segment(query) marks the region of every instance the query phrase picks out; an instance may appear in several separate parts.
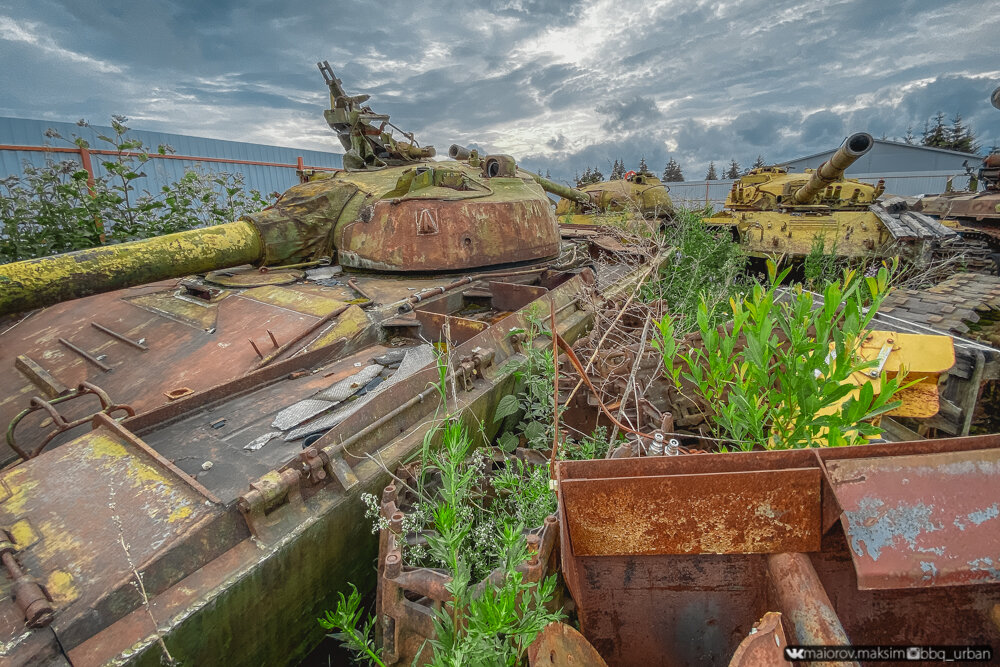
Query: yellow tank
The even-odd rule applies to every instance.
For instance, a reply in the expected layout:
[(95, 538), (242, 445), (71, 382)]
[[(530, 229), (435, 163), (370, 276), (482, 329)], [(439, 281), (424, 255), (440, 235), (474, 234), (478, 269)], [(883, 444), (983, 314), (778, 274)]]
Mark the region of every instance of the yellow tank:
[(874, 255), (900, 255), (913, 259), (935, 252), (943, 240), (954, 240), (955, 232), (927, 216), (908, 209), (901, 199), (880, 200), (885, 186), (881, 179), (876, 185), (844, 177), (845, 170), (874, 146), (874, 139), (868, 133), (857, 133), (848, 137), (834, 155), (817, 169), (794, 174), (784, 167), (772, 166), (755, 169), (733, 183), (723, 210), (705, 219), (707, 224), (730, 229), (736, 239), (744, 243), (752, 257), (783, 256), (792, 260), (805, 258), (820, 239), (825, 252), (852, 258)]
[(790, 173), (786, 167), (771, 166), (754, 169), (734, 183), (722, 211), (706, 219), (707, 224), (731, 228), (735, 237), (746, 244), (751, 255), (758, 256), (786, 255), (795, 258), (808, 255), (817, 237), (823, 238), (824, 248), (840, 255), (857, 256), (869, 254), (887, 244), (893, 238), (889, 231), (869, 209), (882, 193), (884, 188), (844, 177), (844, 170), (870, 150), (874, 142), (870, 134), (858, 133), (849, 137), (831, 159), (815, 170), (807, 170), (803, 173)]

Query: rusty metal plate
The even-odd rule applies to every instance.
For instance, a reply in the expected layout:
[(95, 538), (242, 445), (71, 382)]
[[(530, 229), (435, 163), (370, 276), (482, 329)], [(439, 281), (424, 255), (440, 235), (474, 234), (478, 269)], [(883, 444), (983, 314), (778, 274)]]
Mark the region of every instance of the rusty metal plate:
[(519, 310), (536, 299), (541, 297), (548, 293), (548, 289), (544, 287), (520, 284), (511, 282), (491, 281), (489, 285), (489, 290), (492, 294), (492, 307), (499, 311), (510, 311)]
[(978, 450), (851, 460), (829, 460), (826, 464), (829, 482), (843, 510), (842, 520), (856, 571), (859, 589), (882, 589), (1000, 583), (1000, 449)]
[(574, 556), (697, 554), (737, 554), (817, 551), (820, 545), (821, 529), (821, 472), (818, 468), (781, 470), (560, 481), (560, 503), (564, 504)]
[(488, 322), (418, 310), (415, 317), (422, 327), (422, 334), (429, 340), (437, 341), (443, 340), (445, 325), (447, 324), (451, 341), (455, 345), (464, 343), (485, 330), (490, 326)]
[(528, 660), (530, 667), (607, 667), (607, 664), (597, 651), (586, 639), (583, 635), (572, 627), (563, 623), (554, 622), (548, 624), (528, 647)]
[[(301, 303), (292, 298), (272, 304), (233, 294), (216, 303), (203, 305), (177, 299), (163, 282), (137, 289), (133, 302), (123, 301), (121, 292), (98, 295), (46, 308), (18, 324), (0, 343), (0, 366), (7, 368), (9, 381), (0, 394), (0, 423), (6, 424), (26, 406), (32, 395), (43, 394), (28, 378), (12, 370), (19, 354), (36, 361), (63, 386), (71, 387), (88, 380), (104, 389), (115, 403), (129, 404), (138, 414), (169, 402), (164, 395), (185, 387), (197, 393), (252, 371), (259, 359), (248, 339), (252, 339), (265, 355), (275, 348), (268, 332), (282, 345), (316, 323), (314, 311), (322, 300), (302, 297)], [(190, 326), (169, 313), (153, 313), (135, 306), (134, 299), (150, 292), (159, 299), (168, 299), (210, 314), (214, 333)], [(42, 441), (50, 430), (40, 426), (39, 420), (29, 419), (18, 428), (17, 439), (29, 448)], [(102, 361), (114, 370), (105, 373), (55, 341), (62, 336), (94, 356), (107, 355)], [(144, 339), (149, 351), (139, 350), (90, 325), (95, 321), (134, 340)], [(71, 420), (94, 412), (92, 402), (81, 402), (79, 406), (67, 406), (65, 416)], [(369, 324), (360, 310), (348, 335), (354, 336), (359, 326)], [(0, 447), (0, 465), (13, 457), (15, 453), (5, 446)], [(292, 291), (288, 288), (256, 288), (246, 293), (252, 295), (266, 289)], [(79, 433), (79, 429), (54, 441), (54, 446)], [(331, 299), (325, 302), (331, 308), (340, 302)], [(313, 297), (309, 290), (303, 290), (304, 296)], [(294, 310), (298, 306), (309, 306), (301, 311)]]
[(782, 615), (777, 612), (768, 612), (764, 616), (751, 631), (750, 635), (742, 641), (729, 663), (730, 667), (769, 667), (773, 665), (780, 665), (784, 663), (784, 648), (788, 643), (782, 625)]

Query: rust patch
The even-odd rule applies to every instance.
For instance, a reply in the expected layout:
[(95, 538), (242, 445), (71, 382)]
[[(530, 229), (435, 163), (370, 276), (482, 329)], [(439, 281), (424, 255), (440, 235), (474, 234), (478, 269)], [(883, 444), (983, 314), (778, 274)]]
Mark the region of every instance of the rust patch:
[(816, 469), (786, 470), (642, 477), (621, 479), (563, 480), (560, 484), (561, 501), (565, 504), (570, 536), (575, 554), (581, 556), (614, 555), (772, 553), (784, 551), (813, 551), (820, 547), (820, 471)]

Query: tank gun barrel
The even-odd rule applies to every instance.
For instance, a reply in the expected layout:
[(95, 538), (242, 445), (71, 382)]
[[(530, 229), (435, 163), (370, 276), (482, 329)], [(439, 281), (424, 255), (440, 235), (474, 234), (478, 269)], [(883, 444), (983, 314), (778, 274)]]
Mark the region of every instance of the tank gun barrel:
[(843, 178), (845, 170), (851, 166), (855, 161), (870, 151), (874, 144), (874, 139), (870, 134), (862, 132), (850, 135), (832, 157), (813, 172), (809, 181), (794, 193), (793, 197), (795, 204), (808, 204), (824, 189), (831, 183)]
[(0, 265), (0, 315), (26, 311), (81, 297), (147, 283), (251, 263), (258, 263), (264, 256), (264, 243), (254, 224), (243, 220), (216, 226), (185, 231), (157, 237)]
[(556, 183), (539, 175), (530, 172), (526, 172), (547, 192), (572, 201), (582, 204), (592, 204), (593, 200), (590, 194), (586, 192)]
[(456, 144), (452, 144), (449, 149), (448, 154), (451, 159), (462, 161), (470, 159), (471, 154), (471, 150), (463, 146)]

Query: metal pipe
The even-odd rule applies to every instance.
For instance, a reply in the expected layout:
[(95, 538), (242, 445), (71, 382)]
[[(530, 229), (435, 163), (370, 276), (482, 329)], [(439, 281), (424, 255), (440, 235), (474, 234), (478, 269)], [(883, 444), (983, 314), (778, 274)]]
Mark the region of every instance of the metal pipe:
[[(254, 366), (254, 371), (265, 366), (273, 361), (306, 337), (315, 332), (326, 323), (346, 311), (350, 306), (349, 304), (337, 308), (315, 322), (315, 323), (283, 345), (274, 350), (266, 356), (263, 356), (259, 362)], [(253, 349), (257, 349), (255, 344)]]
[(124, 335), (114, 331), (95, 322), (91, 322), (91, 325), (95, 328), (124, 343), (143, 351), (147, 351), (149, 347), (141, 342), (132, 340)]
[(59, 337), (57, 341), (81, 357), (88, 362), (94, 365), (105, 372), (109, 372), (113, 370), (111, 367), (84, 350), (80, 348), (64, 338)]
[[(807, 555), (800, 553), (781, 553), (769, 555), (767, 560), (768, 568), (780, 611), (790, 623), (795, 643), (805, 645), (849, 645), (850, 641), (816, 572)], [(844, 663), (854, 665), (858, 663)]]
[(103, 292), (250, 263), (256, 263), (263, 257), (264, 245), (254, 225), (244, 220), (221, 225), (187, 231), (146, 239), (0, 265), (0, 315), (25, 311)]
[(830, 184), (843, 178), (845, 170), (851, 166), (855, 161), (870, 151), (874, 144), (874, 139), (870, 134), (862, 132), (850, 135), (832, 157), (813, 172), (809, 181), (794, 193), (793, 199), (796, 204), (810, 204), (816, 196)]

